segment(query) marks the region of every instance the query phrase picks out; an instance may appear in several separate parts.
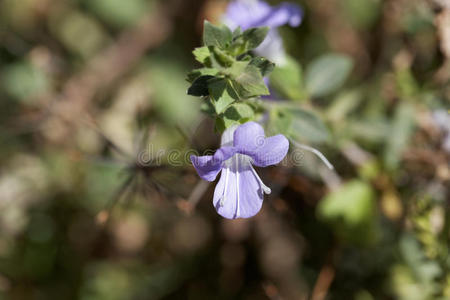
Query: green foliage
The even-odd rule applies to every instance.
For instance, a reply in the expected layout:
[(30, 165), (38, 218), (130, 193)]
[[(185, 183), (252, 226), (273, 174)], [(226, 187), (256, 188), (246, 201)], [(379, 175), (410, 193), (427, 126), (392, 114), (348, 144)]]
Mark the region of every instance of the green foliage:
[[(305, 19), (299, 28), (277, 27), (288, 55), (282, 64), (276, 66), (253, 51), (268, 29), (263, 28), (229, 31), (222, 26), (211, 25), (211, 45), (200, 44), (197, 22), (206, 15), (219, 20), (217, 1), (95, 0), (2, 0), (0, 8), (0, 299), (195, 299), (281, 298), (343, 300), (446, 300), (450, 299), (450, 247), (449, 178), (446, 119), (450, 103), (445, 32), (448, 20), (443, 1), (340, 0), (317, 6), (317, 1), (294, 1), (303, 5)], [(215, 214), (211, 201), (215, 185), (200, 181), (189, 161), (190, 153), (213, 154), (220, 142), (216, 131), (251, 120), (263, 123), (267, 137), (282, 133), (291, 140), (290, 153), (280, 165), (256, 171), (273, 193), (265, 196), (261, 213), (249, 221), (228, 221)], [(331, 171), (297, 142), (318, 148), (336, 168)], [(145, 35), (153, 15), (162, 20), (157, 38)], [(260, 77), (268, 77), (271, 96), (258, 99), (266, 92)], [(195, 44), (199, 45), (191, 59), (185, 49)], [(330, 281), (327, 288), (319, 289), (324, 278)], [(352, 58), (332, 51), (348, 51)], [(346, 71), (350, 60), (356, 70)], [(186, 76), (186, 70), (196, 68)]]
[(342, 54), (332, 53), (330, 54), (322, 55), (309, 64), (306, 70), (305, 79), (306, 89), (312, 97), (322, 97), (334, 92), (342, 86), (352, 70), (353, 62), (351, 58)]
[(15, 99), (22, 101), (29, 101), (31, 96), (38, 96), (47, 90), (49, 86), (49, 81), (45, 73), (33, 66), (27, 62), (17, 62), (1, 70), (0, 78), (2, 79), (1, 84), (8, 94)]
[[(263, 95), (269, 95), (269, 91), (267, 87), (264, 82), (262, 75), (262, 71), (254, 65), (247, 63), (244, 70), (239, 74), (235, 73), (236, 77), (233, 78), (232, 83), (234, 87), (235, 87), (240, 98), (243, 99), (255, 97)], [(260, 68), (264, 68), (262, 65)]]
[(242, 32), (239, 28), (233, 32), (225, 25), (217, 26), (205, 21), (203, 35), (204, 47), (196, 48), (193, 53), (196, 60), (205, 66), (202, 68), (196, 69), (189, 73), (187, 78), (191, 85), (187, 93), (192, 96), (203, 97), (204, 101), (208, 102), (203, 111), (209, 113), (211, 117), (216, 118), (216, 128), (221, 131), (234, 124), (250, 120), (255, 114), (252, 106), (235, 103), (239, 101), (244, 101), (264, 95), (269, 95), (269, 91), (263, 79), (273, 70), (274, 64), (265, 58), (253, 56), (250, 51), (262, 43), (268, 32), (268, 28), (252, 28)]
[[(58, 37), (59, 41), (71, 52), (84, 58), (86, 58), (94, 54), (108, 42), (108, 39), (106, 31), (97, 20), (79, 11), (73, 10), (75, 11), (64, 11), (55, 16), (51, 19), (50, 28), (54, 34)], [(85, 33), (89, 31), (89, 35)]]
[(328, 194), (320, 203), (318, 207), (318, 216), (326, 222), (332, 225), (335, 232), (344, 239), (357, 244), (369, 244), (374, 242), (376, 237), (375, 203), (374, 192), (370, 184), (363, 181), (353, 180), (340, 187), (339, 189)]
[(278, 131), (298, 141), (313, 143), (323, 143), (329, 141), (330, 137), (330, 134), (328, 129), (319, 116), (314, 111), (298, 108), (276, 108), (271, 115), (271, 123), (270, 127), (274, 128)]
[(124, 27), (132, 25), (143, 16), (148, 9), (149, 5), (147, 1), (143, 0), (129, 0), (125, 1), (119, 0), (83, 0), (83, 3), (103, 20), (108, 23), (114, 26), (119, 27)]
[(306, 97), (306, 93), (304, 89), (303, 78), (303, 74), (301, 66), (293, 58), (289, 57), (287, 59), (287, 63), (282, 66), (277, 66), (271, 74), (270, 79), (271, 86), (282, 96), (288, 99), (296, 101), (304, 101)]
[(359, 29), (365, 29), (373, 26), (380, 14), (381, 4), (381, 0), (343, 0), (343, 6), (345, 14), (355, 26)]
[(232, 41), (233, 35), (231, 31), (226, 25), (216, 26), (207, 21), (204, 22), (203, 41), (206, 46), (214, 46), (223, 49), (227, 48)]
[(393, 170), (397, 169), (404, 149), (407, 146), (413, 130), (415, 122), (414, 117), (414, 109), (411, 103), (404, 103), (397, 107), (394, 118), (390, 127), (390, 130), (388, 134), (387, 143), (384, 154), (384, 161), (386, 166), (389, 170)]
[(223, 79), (219, 79), (213, 78), (208, 85), (210, 98), (211, 102), (215, 109), (215, 113), (218, 115), (225, 111), (226, 108), (236, 100), (237, 96), (234, 92), (230, 83), (229, 80)]

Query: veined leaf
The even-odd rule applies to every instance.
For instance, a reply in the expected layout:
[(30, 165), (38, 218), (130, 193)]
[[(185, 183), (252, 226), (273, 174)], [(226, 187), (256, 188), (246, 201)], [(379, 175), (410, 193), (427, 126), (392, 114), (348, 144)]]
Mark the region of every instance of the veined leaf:
[(187, 81), (192, 83), (196, 79), (201, 76), (207, 75), (214, 76), (218, 74), (218, 70), (213, 68), (199, 68), (201, 69), (196, 69), (187, 74)]
[(290, 135), (298, 140), (302, 140), (314, 143), (322, 143), (328, 141), (330, 137), (328, 129), (322, 121), (314, 112), (298, 108), (296, 109), (292, 109), (288, 111), (292, 118), (290, 130)]
[(241, 99), (242, 98), (247, 98), (264, 95), (269, 95), (270, 93), (268, 89), (258, 68), (253, 65), (248, 65), (245, 69), (241, 74), (234, 78), (233, 85), (236, 89)]
[(305, 78), (306, 87), (309, 93), (313, 97), (318, 97), (325, 96), (337, 90), (342, 86), (352, 70), (353, 62), (350, 57), (342, 54), (336, 54), (328, 54), (321, 56), (312, 62), (307, 68)]
[(249, 64), (254, 66), (258, 68), (260, 71), (262, 76), (264, 77), (270, 74), (273, 70), (275, 66), (276, 65), (267, 59), (262, 57), (254, 57), (250, 62)]
[(187, 91), (188, 95), (197, 96), (205, 96), (209, 95), (208, 84), (209, 80), (214, 78), (214, 76), (209, 75), (205, 75), (197, 78), (192, 84)]
[(202, 47), (195, 48), (193, 52), (192, 52), (195, 57), (195, 59), (199, 62), (204, 64), (206, 60), (211, 54), (208, 48), (209, 47), (204, 46)]
[(272, 87), (283, 96), (291, 100), (301, 100), (305, 99), (305, 92), (303, 84), (303, 80), (302, 69), (300, 65), (296, 61), (289, 57), (287, 59), (287, 64), (280, 66), (276, 66), (270, 76), (270, 82)]
[(254, 28), (251, 28), (244, 31), (242, 35), (244, 40), (247, 44), (248, 51), (256, 48), (263, 42), (267, 35), (269, 30), (269, 27), (258, 27)]
[(214, 25), (207, 21), (205, 21), (204, 26), (203, 39), (205, 46), (215, 46), (224, 49), (231, 43), (232, 39), (232, 33), (230, 29), (225, 25), (219, 26)]
[(216, 79), (211, 80), (208, 84), (209, 93), (211, 98), (211, 101), (215, 109), (216, 114), (220, 114), (225, 111), (225, 109), (237, 99), (237, 96), (232, 89), (228, 81), (229, 80), (216, 78)]

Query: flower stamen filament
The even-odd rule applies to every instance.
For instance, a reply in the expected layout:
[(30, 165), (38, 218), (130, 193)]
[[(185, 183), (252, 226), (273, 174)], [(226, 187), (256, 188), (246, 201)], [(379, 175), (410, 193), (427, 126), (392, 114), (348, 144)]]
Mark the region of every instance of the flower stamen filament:
[(254, 175), (259, 183), (261, 187), (261, 188), (265, 194), (269, 194), (271, 193), (271, 189), (262, 182), (264, 181), (262, 181), (257, 173), (253, 167), (251, 169)]

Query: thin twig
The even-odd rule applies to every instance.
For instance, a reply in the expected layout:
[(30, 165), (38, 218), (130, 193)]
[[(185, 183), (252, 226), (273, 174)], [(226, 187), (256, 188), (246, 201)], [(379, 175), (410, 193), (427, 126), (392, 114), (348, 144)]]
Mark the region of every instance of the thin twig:
[(311, 300), (324, 300), (333, 281), (335, 276), (335, 272), (334, 268), (330, 265), (325, 265), (321, 270), (320, 272), (312, 293)]

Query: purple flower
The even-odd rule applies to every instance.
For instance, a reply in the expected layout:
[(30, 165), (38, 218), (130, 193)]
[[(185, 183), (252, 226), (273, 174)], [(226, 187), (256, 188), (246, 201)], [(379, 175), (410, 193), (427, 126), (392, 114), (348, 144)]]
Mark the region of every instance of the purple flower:
[(442, 131), (443, 135), (442, 148), (448, 153), (450, 153), (450, 114), (449, 112), (442, 109), (438, 109), (440, 110), (435, 110), (432, 115), (432, 118), (436, 126)]
[(229, 219), (242, 218), (248, 218), (253, 216), (258, 213), (261, 208), (264, 194), (270, 194), (271, 190), (262, 181), (254, 169), (252, 164), (259, 167), (264, 167), (279, 163), (287, 154), (289, 147), (289, 142), (282, 134), (266, 138), (262, 127), (258, 124), (254, 122), (248, 122), (242, 125), (231, 127), (224, 132), (222, 136), (221, 147), (216, 151), (214, 155), (204, 156), (191, 156), (191, 161), (201, 178), (208, 181), (214, 181), (220, 171), (222, 171), (220, 179), (215, 189), (213, 203), (218, 213), (222, 216)]
[(300, 7), (296, 4), (284, 2), (276, 6), (272, 7), (264, 1), (258, 0), (235, 0), (229, 4), (228, 8), (224, 16), (224, 23), (228, 25), (232, 30), (240, 26), (244, 30), (252, 27), (269, 26), (270, 30), (265, 40), (256, 50), (257, 53), (281, 65), (286, 63), (285, 52), (281, 38), (276, 28), (288, 24), (293, 27), (299, 26), (303, 17), (303, 13)]

